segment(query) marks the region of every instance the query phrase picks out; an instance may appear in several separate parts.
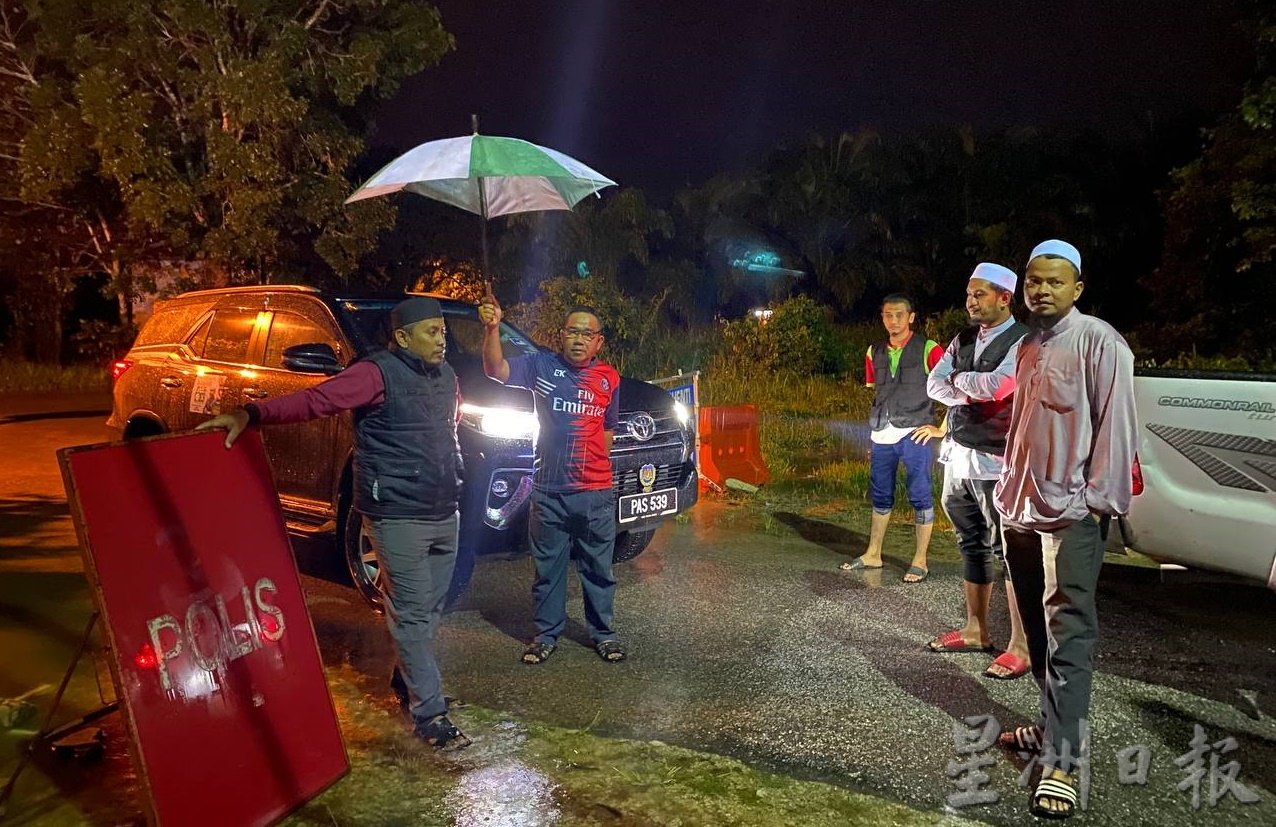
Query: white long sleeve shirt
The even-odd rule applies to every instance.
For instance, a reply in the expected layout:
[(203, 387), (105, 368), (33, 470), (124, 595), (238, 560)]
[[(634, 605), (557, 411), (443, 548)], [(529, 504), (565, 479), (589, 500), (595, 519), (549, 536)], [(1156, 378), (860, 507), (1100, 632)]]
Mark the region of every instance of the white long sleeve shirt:
[[(954, 338), (938, 364), (929, 376), (927, 390), (930, 397), (950, 408), (975, 402), (1003, 400), (1015, 392), (1015, 367), (1020, 342), (1014, 343), (996, 369), (990, 372), (965, 371), (953, 376), (955, 356), (959, 348), (959, 338)], [(998, 480), (1004, 466), (1003, 457), (960, 445), (948, 434), (940, 445), (939, 461), (946, 464), (950, 475), (956, 479)], [(977, 360), (988, 345), (1015, 323), (1013, 315), (1000, 325), (986, 329), (981, 328), (976, 337), (974, 355)]]
[(1050, 531), (1087, 517), (1089, 512), (1113, 516), (1127, 514), (1132, 496), (1132, 466), (1137, 447), (1138, 431), (1133, 388), (1133, 355), (1123, 337), (1106, 322), (1073, 309), (1050, 329), (1032, 331), (1022, 340), (1017, 357), (1016, 389), (1007, 444), (1006, 467), (993, 493), (997, 508), (1007, 521), (1031, 530)]

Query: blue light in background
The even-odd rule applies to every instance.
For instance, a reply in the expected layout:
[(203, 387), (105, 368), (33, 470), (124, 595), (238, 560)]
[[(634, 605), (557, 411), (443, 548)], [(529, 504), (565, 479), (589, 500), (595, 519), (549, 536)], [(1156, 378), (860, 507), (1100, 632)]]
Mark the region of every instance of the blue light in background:
[(769, 275), (778, 275), (798, 277), (805, 275), (803, 271), (790, 269), (779, 266), (781, 262), (780, 255), (768, 250), (747, 251), (739, 258), (731, 259), (730, 267), (752, 273), (757, 273)]

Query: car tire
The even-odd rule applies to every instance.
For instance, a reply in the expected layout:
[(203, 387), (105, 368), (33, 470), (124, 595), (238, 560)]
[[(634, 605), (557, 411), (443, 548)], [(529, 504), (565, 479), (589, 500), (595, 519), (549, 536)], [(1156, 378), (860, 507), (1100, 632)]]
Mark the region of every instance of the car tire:
[(616, 535), (613, 557), (613, 562), (622, 562), (630, 560), (636, 557), (646, 549), (654, 536), (655, 528), (646, 530), (621, 532)]
[[(351, 582), (361, 597), (378, 612), (384, 612), (384, 602), (380, 587), (381, 570), (369, 537), (363, 526), (361, 514), (349, 507), (341, 521), (340, 539), (344, 558)], [(450, 608), (456, 605), (466, 590), (472, 577), (475, 562), (472, 551), (458, 549), (456, 565), (444, 607)]]
[(366, 531), (360, 514), (352, 508), (347, 508), (339, 538), (350, 579), (356, 590), (365, 601), (378, 611), (383, 611), (383, 600), (379, 585), (381, 572), (370, 538)]
[(161, 424), (150, 418), (133, 418), (125, 426), (121, 438), (126, 441), (165, 434), (165, 429)]

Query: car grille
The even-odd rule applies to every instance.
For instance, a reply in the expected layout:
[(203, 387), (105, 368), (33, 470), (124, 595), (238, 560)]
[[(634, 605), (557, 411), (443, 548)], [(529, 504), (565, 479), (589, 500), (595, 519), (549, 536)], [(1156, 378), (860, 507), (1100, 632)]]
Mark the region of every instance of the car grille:
[[(613, 489), (617, 495), (625, 495), (639, 493), (642, 489), (639, 480), (639, 469), (621, 470), (613, 472)], [(680, 465), (658, 465), (656, 469), (656, 479), (651, 488), (655, 490), (677, 486), (684, 467)]]
[(622, 454), (630, 451), (641, 450), (646, 451), (653, 448), (670, 447), (682, 448), (684, 444), (684, 431), (673, 414), (651, 415), (655, 421), (655, 433), (648, 441), (639, 441), (630, 430), (630, 420), (640, 412), (635, 411), (621, 416), (619, 426), (616, 431), (613, 446), (613, 454)]

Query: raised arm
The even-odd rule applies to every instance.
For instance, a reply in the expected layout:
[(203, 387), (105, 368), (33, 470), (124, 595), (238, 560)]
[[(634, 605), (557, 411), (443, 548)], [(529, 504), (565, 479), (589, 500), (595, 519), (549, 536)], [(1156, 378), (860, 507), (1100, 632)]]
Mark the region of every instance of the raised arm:
[(500, 324), (503, 315), (500, 306), (491, 290), (490, 282), (486, 293), (479, 306), (479, 317), (484, 326), (483, 353), (483, 363), (485, 375), (504, 384), (509, 380), (510, 367), (503, 355), (500, 339)]

